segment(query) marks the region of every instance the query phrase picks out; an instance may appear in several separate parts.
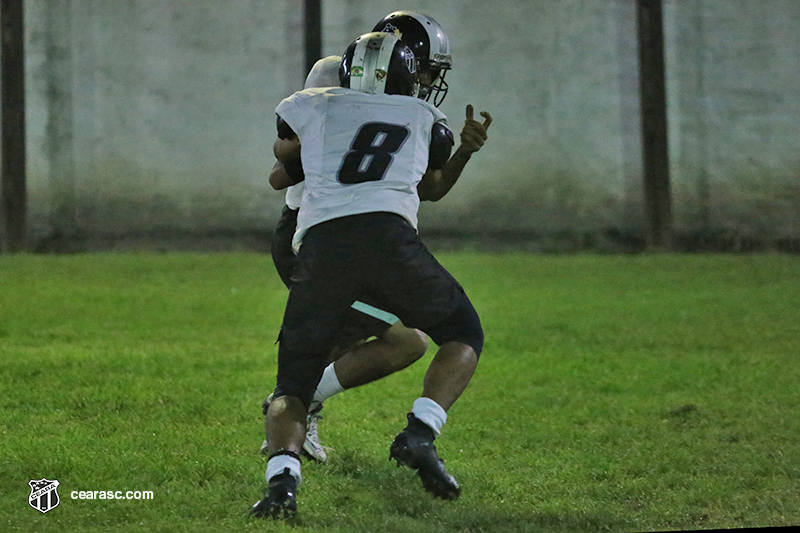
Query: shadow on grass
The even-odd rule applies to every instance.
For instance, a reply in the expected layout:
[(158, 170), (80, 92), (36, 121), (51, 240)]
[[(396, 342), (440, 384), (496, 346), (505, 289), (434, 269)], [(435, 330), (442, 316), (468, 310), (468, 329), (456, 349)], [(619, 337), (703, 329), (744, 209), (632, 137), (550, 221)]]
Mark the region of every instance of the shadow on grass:
[(425, 492), (415, 471), (405, 468), (398, 468), (391, 462), (366, 453), (348, 450), (337, 453), (319, 474), (327, 478), (317, 490), (331, 490), (328, 501), (334, 509), (345, 510), (342, 514), (333, 512), (324, 516), (300, 512), (298, 525), (328, 531), (379, 531), (383, 533), (414, 531), (415, 533), (449, 531), (467, 532), (588, 531), (625, 531), (631, 528), (630, 522), (606, 512), (594, 512), (577, 509), (558, 512), (545, 504), (538, 508), (529, 502), (504, 501), (498, 494), (501, 490), (490, 480), (485, 483), (476, 483), (481, 475), (475, 475), (469, 485), (464, 487), (461, 499), (454, 501), (438, 500)]
[(552, 531), (622, 531), (631, 526), (626, 521), (608, 513), (596, 513), (576, 511), (556, 512), (533, 508), (526, 509), (512, 503), (503, 504), (491, 494), (463, 494), (458, 502), (445, 502), (435, 499), (423, 491), (420, 480), (411, 472), (405, 472), (413, 479), (405, 479), (399, 484), (386, 483), (382, 488), (380, 498), (385, 516), (403, 519), (410, 528), (401, 530), (425, 531), (426, 527), (420, 527), (420, 523), (429, 525), (431, 531), (484, 532), (492, 531), (503, 532)]

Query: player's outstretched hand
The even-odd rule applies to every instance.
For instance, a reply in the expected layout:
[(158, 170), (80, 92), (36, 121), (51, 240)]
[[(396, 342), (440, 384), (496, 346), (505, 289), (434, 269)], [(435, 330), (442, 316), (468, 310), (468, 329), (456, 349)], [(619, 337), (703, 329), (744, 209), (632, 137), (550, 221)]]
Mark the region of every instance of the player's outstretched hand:
[(474, 109), (472, 105), (467, 105), (466, 110), (466, 121), (460, 135), (461, 145), (459, 149), (465, 151), (470, 154), (478, 151), (484, 144), (488, 137), (486, 132), (492, 121), (491, 115), (487, 112), (481, 110), (480, 115), (485, 119), (482, 123), (474, 119)]

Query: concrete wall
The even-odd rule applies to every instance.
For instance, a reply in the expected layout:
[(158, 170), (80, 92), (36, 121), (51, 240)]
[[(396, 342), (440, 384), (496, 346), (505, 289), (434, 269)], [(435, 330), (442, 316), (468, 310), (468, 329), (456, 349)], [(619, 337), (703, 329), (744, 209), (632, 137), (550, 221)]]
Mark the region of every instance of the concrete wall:
[(692, 1), (674, 0), (666, 4), (668, 94), (670, 106), (670, 136), (676, 221), (679, 229), (735, 234), (743, 238), (796, 239), (800, 234), (800, 2), (793, 0), (756, 0)]
[[(165, 232), (215, 233), (268, 232), (279, 215), (283, 197), (269, 188), (265, 178), (273, 162), (274, 106), (302, 84), (302, 0), (40, 0), (26, 2), (31, 227), (34, 241), (66, 235), (79, 237), (153, 235)], [(592, 245), (612, 236), (644, 237), (634, 0), (518, 0), (502, 2), (447, 0), (404, 6), (385, 0), (324, 0), (323, 5), (323, 54), (337, 54), (384, 15), (400, 7), (424, 11), (440, 21), (450, 36), (455, 69), (446, 76), (452, 90), (441, 107), (459, 131), (468, 102), (494, 115), (488, 145), (473, 158), (455, 189), (439, 203), (422, 205), (421, 232), (500, 231), (559, 236)], [(795, 0), (665, 0), (669, 121), (676, 228), (683, 233), (720, 231), (769, 240), (800, 237), (800, 45), (800, 3)]]
[(236, 231), (268, 228), (279, 212), (280, 198), (268, 188), (265, 178), (273, 162), (274, 106), (302, 83), (302, 1), (288, 2), (193, 0), (48, 0), (27, 3), (29, 95), (30, 185), (33, 239), (58, 227), (88, 235), (148, 234), (160, 229), (194, 232)]

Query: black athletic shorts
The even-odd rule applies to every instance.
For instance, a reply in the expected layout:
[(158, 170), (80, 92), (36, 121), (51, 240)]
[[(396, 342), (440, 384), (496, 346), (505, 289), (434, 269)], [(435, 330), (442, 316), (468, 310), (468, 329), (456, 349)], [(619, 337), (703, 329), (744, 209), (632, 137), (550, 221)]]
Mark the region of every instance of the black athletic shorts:
[[(279, 351), (278, 390), (301, 398), (313, 392), (324, 368), (324, 362), (319, 361), (320, 356), (329, 352), (336, 338), (336, 334), (345, 324), (355, 301), (361, 301), (398, 316), (404, 325), (424, 331), (438, 344), (431, 331), (457, 311), (466, 307), (475, 313), (461, 286), (435, 259), (420, 240), (414, 228), (401, 216), (390, 213), (370, 213), (334, 219), (314, 226), (304, 236), (282, 327)], [(480, 326), (475, 314), (478, 331)]]
[[(291, 290), (292, 280), (298, 260), (291, 246), (297, 223), (298, 209), (292, 209), (285, 205), (280, 218), (276, 226), (271, 244), (271, 253), (274, 265), (282, 281)], [(381, 319), (353, 308), (345, 323), (337, 335), (334, 347), (338, 350), (345, 350), (360, 341), (383, 333), (396, 321), (396, 317), (388, 316), (376, 313)]]

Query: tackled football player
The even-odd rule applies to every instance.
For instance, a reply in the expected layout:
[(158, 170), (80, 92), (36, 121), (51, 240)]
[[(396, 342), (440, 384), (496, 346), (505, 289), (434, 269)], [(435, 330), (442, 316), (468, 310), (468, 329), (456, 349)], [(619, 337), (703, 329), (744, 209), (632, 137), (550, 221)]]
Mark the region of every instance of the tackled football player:
[[(407, 425), (391, 443), (390, 458), (417, 471), (427, 492), (445, 499), (456, 499), (461, 487), (445, 469), (433, 443), (446, 421), (448, 410), (464, 391), (475, 370), (483, 345), (483, 333), (478, 315), (461, 285), (435, 260), (419, 238), (416, 229), (420, 195), (437, 199), (453, 185), (443, 178), (442, 168), (448, 160), (453, 144), (445, 116), (431, 104), (417, 98), (416, 62), (412, 51), (396, 35), (376, 32), (361, 36), (349, 46), (342, 60), (341, 88), (313, 89), (298, 92), (281, 102), (275, 111), (292, 131), (276, 141), (275, 156), (285, 163), (301, 155), (306, 183), (293, 244), (299, 256), (280, 335), (277, 386), (265, 420), (270, 452), (266, 476), (269, 488), (264, 498), (252, 506), (251, 513), (258, 516), (291, 517), (297, 510), (295, 491), (300, 478), (300, 454), (306, 434), (306, 415), (326, 364), (326, 359), (355, 302), (368, 300), (398, 317), (409, 327), (423, 330), (439, 347), (424, 378), (422, 395), (413, 402)], [(487, 114), (484, 129), (491, 119)]]
[[(319, 440), (317, 422), (324, 401), (342, 391), (369, 383), (405, 368), (423, 356), (427, 349), (427, 336), (422, 332), (406, 327), (393, 315), (374, 310), (380, 319), (354, 310), (333, 356), (335, 360), (326, 367), (310, 408), (307, 423), (307, 433), (303, 448), (304, 455), (321, 462), (326, 461), (326, 453)], [(372, 30), (391, 33), (408, 43), (417, 60), (417, 74), (420, 87), (417, 97), (433, 102), (437, 108), (443, 101), (448, 91), (445, 75), (452, 66), (448, 37), (441, 26), (432, 17), (412, 11), (399, 11), (386, 15)], [(275, 230), (271, 249), (273, 261), (284, 283), (289, 287), (297, 260), (291, 245), (303, 190), (302, 169), (299, 158), (285, 164), (278, 160), (270, 175), (270, 183), (276, 190), (286, 188), (286, 204)], [(492, 119), (487, 113), (481, 113), (486, 119), (485, 125), (473, 119), (472, 107), (468, 105), (466, 121), (460, 135), (460, 146), (442, 168), (435, 189), (429, 185), (434, 179), (427, 180), (419, 192), (421, 200), (439, 201), (457, 181), (473, 153), (479, 150), (487, 138), (486, 129)], [(305, 88), (339, 86), (338, 71), (341, 57), (329, 56), (318, 61), (307, 78)], [(267, 454), (268, 444), (265, 439), (260, 451)], [(271, 397), (264, 402), (263, 409), (265, 415)], [(372, 336), (377, 338), (365, 343), (361, 341)], [(453, 135), (448, 129), (445, 134)]]

